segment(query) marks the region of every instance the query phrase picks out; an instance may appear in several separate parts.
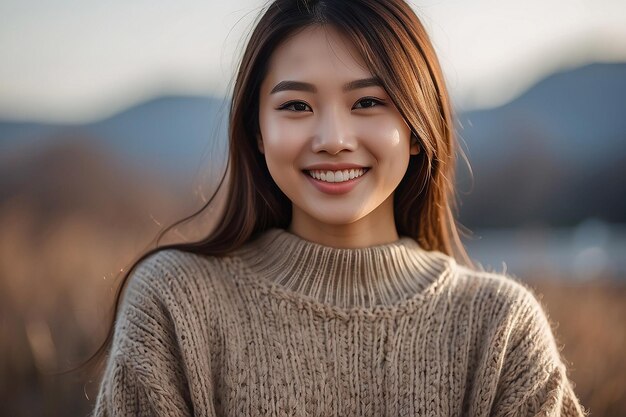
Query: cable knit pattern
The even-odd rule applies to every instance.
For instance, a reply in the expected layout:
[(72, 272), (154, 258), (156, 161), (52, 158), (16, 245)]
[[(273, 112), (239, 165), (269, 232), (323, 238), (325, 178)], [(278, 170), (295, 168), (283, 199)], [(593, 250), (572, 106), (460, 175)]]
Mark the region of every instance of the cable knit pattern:
[(162, 250), (141, 261), (129, 279), (115, 325), (113, 342), (92, 416), (424, 416), (588, 416), (575, 395), (545, 312), (529, 287), (507, 275), (464, 268), (442, 252), (423, 250), (415, 240), (404, 236), (394, 242), (365, 248), (341, 249), (310, 242), (282, 229), (269, 229), (225, 257), (204, 256), (171, 249)]

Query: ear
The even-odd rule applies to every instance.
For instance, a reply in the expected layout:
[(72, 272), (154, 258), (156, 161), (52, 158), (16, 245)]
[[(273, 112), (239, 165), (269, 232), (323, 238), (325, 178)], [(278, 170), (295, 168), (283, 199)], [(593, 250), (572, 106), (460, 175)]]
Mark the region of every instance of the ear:
[(420, 153), (421, 149), (419, 142), (416, 138), (416, 137), (412, 135), (411, 137), (411, 141), (410, 154), (412, 155), (416, 155)]
[(257, 145), (260, 152), (260, 153), (264, 154), (264, 148), (262, 138), (260, 133), (258, 133), (257, 136)]

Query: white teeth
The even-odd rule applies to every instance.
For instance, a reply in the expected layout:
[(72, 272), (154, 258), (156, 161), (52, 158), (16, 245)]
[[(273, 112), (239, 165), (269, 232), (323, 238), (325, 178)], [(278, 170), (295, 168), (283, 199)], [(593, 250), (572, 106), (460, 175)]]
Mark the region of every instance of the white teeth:
[(364, 169), (349, 169), (351, 170), (327, 171), (314, 170), (312, 171), (307, 171), (309, 175), (316, 179), (321, 180), (327, 182), (342, 182), (361, 176), (368, 170)]

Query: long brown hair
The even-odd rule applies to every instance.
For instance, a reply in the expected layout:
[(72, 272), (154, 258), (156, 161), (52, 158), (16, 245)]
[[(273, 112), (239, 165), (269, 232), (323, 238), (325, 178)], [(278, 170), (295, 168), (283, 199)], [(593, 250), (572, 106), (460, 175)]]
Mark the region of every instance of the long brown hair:
[(170, 229), (196, 216), (209, 207), (220, 189), (229, 170), (230, 174), (224, 206), (213, 230), (203, 239), (193, 242), (156, 246), (137, 258), (123, 276), (116, 293), (114, 310), (106, 340), (100, 347), (81, 367), (104, 354), (112, 342), (115, 320), (122, 291), (133, 270), (141, 261), (159, 250), (173, 248), (188, 252), (217, 256), (230, 252), (269, 228), (287, 228), (291, 221), (291, 203), (274, 182), (256, 145), (256, 136), (259, 131), (259, 90), (266, 73), (270, 56), (280, 43), (298, 30), (310, 25), (332, 24), (353, 42), (373, 74), (379, 77), (384, 87), (420, 144), (422, 152), (411, 156), (407, 171), (394, 193), (394, 215), (398, 234), (412, 237), (425, 249), (439, 251), (454, 257), (461, 265), (474, 266), (461, 243), (455, 216), (457, 208), (455, 197), (455, 154), (457, 147), (453, 126), (453, 115), (441, 68), (427, 33), (413, 10), (402, 0), (277, 0), (269, 4), (252, 31), (237, 72), (229, 115), (229, 159), (216, 191), (203, 207), (194, 213), (161, 230), (159, 238)]

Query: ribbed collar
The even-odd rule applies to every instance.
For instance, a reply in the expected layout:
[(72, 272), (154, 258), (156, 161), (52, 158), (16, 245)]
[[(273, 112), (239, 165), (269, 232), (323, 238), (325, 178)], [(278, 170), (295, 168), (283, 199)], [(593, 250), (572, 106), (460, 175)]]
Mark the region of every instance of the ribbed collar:
[(247, 243), (236, 252), (248, 269), (258, 278), (280, 286), (287, 290), (311, 297), (323, 303), (345, 308), (350, 307), (370, 307), (380, 305), (392, 305), (402, 300), (412, 297), (428, 288), (448, 271), (452, 258), (438, 251), (428, 251), (420, 247), (414, 239), (403, 235), (396, 241), (389, 243), (362, 248), (338, 248), (327, 246), (306, 240), (284, 229), (271, 228)]

